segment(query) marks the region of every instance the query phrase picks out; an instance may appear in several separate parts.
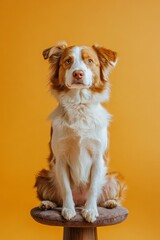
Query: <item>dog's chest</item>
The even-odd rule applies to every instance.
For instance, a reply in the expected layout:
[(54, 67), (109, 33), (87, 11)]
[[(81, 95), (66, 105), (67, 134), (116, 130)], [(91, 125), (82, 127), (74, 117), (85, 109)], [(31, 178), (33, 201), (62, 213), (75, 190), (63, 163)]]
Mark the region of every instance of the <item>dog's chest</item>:
[(52, 122), (53, 132), (55, 137), (57, 141), (59, 141), (66, 138), (74, 137), (78, 137), (81, 139), (88, 137), (95, 138), (99, 136), (99, 134), (103, 128), (107, 128), (109, 121), (110, 116), (103, 107), (99, 104), (90, 105), (78, 104), (73, 105), (75, 104), (71, 105), (66, 108), (64, 108), (60, 106), (54, 111), (51, 118), (52, 118)]
[(81, 106), (76, 106), (70, 109), (65, 110), (60, 108), (56, 110), (52, 123), (53, 131), (52, 139), (51, 143), (52, 145), (52, 149), (56, 157), (61, 159), (65, 159), (70, 168), (70, 173), (74, 183), (78, 185), (82, 183), (87, 183), (90, 175), (90, 170), (93, 163), (93, 158), (99, 153), (103, 154), (105, 150), (107, 143), (107, 134), (108, 116), (104, 109), (100, 106), (97, 105), (89, 107)]

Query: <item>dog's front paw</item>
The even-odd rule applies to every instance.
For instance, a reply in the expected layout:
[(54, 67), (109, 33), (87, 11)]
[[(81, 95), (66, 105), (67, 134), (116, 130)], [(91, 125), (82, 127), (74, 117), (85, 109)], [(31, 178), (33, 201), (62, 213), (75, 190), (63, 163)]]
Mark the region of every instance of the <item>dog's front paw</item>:
[(72, 218), (76, 215), (75, 209), (67, 208), (64, 207), (62, 210), (62, 215), (66, 220), (70, 220)]
[(87, 222), (90, 222), (92, 223), (97, 219), (95, 218), (99, 216), (97, 208), (93, 208), (92, 210), (92, 208), (88, 209), (89, 208), (83, 208), (81, 213), (84, 218)]
[(54, 209), (57, 205), (53, 202), (46, 200), (44, 201), (42, 201), (40, 207), (41, 208), (39, 209), (46, 210)]

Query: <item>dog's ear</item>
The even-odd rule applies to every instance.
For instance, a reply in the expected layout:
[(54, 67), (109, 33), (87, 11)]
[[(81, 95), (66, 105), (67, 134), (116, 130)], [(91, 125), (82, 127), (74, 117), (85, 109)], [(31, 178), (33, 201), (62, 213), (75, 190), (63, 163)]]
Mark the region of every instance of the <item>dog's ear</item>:
[(92, 46), (93, 48), (96, 52), (98, 56), (100, 62), (101, 72), (102, 70), (102, 75), (103, 79), (107, 81), (108, 80), (108, 76), (113, 67), (115, 67), (115, 66), (117, 62), (117, 53), (111, 50), (101, 47), (101, 46), (94, 45)]
[(45, 60), (49, 58), (50, 54), (50, 49), (51, 51), (52, 47), (45, 49), (42, 54), (43, 54), (43, 56)]
[(52, 63), (60, 57), (63, 51), (67, 46), (67, 43), (65, 41), (61, 41), (57, 43), (57, 45), (51, 47), (44, 50), (43, 52), (43, 56), (45, 60), (48, 59), (50, 60), (48, 61)]
[(55, 87), (59, 86), (59, 79), (58, 81), (59, 75), (59, 62), (64, 50), (66, 49), (67, 45), (67, 43), (63, 41), (59, 42), (54, 46), (46, 49), (43, 51), (43, 55), (44, 59), (48, 59), (50, 64), (50, 79), (51, 87), (55, 88)]

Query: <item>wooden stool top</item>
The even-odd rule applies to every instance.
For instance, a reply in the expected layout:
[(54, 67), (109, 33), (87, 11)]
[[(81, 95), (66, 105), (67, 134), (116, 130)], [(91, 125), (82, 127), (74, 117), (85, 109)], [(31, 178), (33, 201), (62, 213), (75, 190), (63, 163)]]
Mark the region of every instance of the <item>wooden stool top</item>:
[(37, 207), (32, 209), (31, 211), (31, 215), (33, 219), (42, 224), (54, 226), (73, 227), (79, 227), (77, 228), (86, 227), (94, 227), (111, 225), (120, 223), (126, 219), (128, 215), (128, 211), (126, 208), (118, 206), (118, 207), (111, 209), (104, 208), (100, 207), (98, 207), (99, 216), (94, 223), (89, 223), (85, 221), (81, 214), (81, 212), (82, 208), (77, 207), (76, 210), (76, 216), (69, 221), (65, 220), (61, 215), (61, 212), (62, 208), (56, 208), (52, 210), (47, 210), (43, 211)]

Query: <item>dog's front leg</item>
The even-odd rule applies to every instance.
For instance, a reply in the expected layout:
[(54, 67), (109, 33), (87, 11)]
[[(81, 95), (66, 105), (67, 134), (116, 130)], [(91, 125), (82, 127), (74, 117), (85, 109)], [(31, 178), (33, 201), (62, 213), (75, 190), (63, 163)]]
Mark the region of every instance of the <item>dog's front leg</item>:
[(62, 159), (57, 159), (56, 164), (56, 172), (57, 178), (60, 188), (62, 198), (63, 202), (62, 215), (66, 220), (69, 220), (75, 216), (76, 214), (74, 206), (73, 198), (71, 189), (70, 185), (69, 176), (69, 168), (65, 162), (66, 161), (60, 160)]
[(100, 192), (102, 180), (102, 174), (101, 176), (102, 170), (102, 166), (101, 161), (95, 161), (92, 166), (91, 171), (91, 181), (90, 185), (88, 198), (84, 207), (82, 211), (82, 215), (86, 220), (86, 221), (90, 222), (94, 222), (99, 215), (98, 212), (97, 206), (97, 202), (98, 196)]

